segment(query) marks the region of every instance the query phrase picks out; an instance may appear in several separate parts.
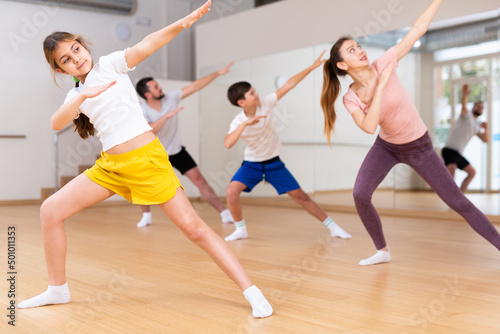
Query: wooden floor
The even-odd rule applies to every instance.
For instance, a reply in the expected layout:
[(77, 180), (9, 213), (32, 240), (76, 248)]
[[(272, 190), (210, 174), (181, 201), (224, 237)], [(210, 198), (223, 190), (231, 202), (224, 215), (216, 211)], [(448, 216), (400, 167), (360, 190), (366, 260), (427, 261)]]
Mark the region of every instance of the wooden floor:
[[(140, 209), (131, 205), (107, 206), (88, 208), (67, 221), (68, 248), (67, 273), (72, 299), (70, 304), (20, 310), (16, 310), (16, 328), (7, 325), (7, 281), (2, 279), (0, 298), (2, 308), (0, 333), (316, 333), (391, 334), (420, 333), (487, 334), (500, 332), (500, 253), (462, 221), (383, 217), (383, 223), (393, 259), (392, 263), (362, 268), (356, 262), (374, 253), (374, 247), (356, 214), (329, 212), (335, 221), (353, 235), (353, 240), (342, 240), (329, 237), (326, 229), (304, 211), (290, 208), (251, 206), (243, 207), (251, 238), (230, 243), (250, 277), (269, 299), (275, 310), (273, 317), (257, 320), (251, 318), (250, 308), (239, 290), (202, 251), (188, 241), (161, 213), (157, 207), (153, 208), (154, 223), (151, 227), (139, 229), (134, 225), (140, 217)], [(0, 207), (1, 252), (0, 259), (6, 276), (6, 252), (7, 226), (15, 225), (17, 233), (17, 303), (45, 290), (48, 285), (38, 215), (38, 205)], [(232, 232), (233, 225), (222, 225), (216, 212), (204, 203), (194, 203), (200, 214), (219, 235), (224, 236)]]

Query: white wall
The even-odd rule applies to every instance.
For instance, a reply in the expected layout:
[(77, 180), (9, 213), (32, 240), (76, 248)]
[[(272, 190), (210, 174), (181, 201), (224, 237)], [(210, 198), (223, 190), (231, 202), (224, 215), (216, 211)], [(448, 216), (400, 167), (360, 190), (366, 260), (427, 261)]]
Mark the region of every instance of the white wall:
[[(239, 13), (220, 20), (203, 23), (194, 27), (197, 35), (196, 46), (198, 69), (221, 63), (253, 58), (335, 41), (340, 35), (347, 34), (358, 36), (393, 30), (411, 25), (422, 11), (430, 4), (431, 0), (414, 1), (410, 0), (363, 0), (351, 1), (329, 0), (286, 0)], [(484, 0), (472, 2), (468, 0), (453, 0), (444, 2), (434, 21), (499, 9), (499, 0)]]
[[(196, 76), (195, 69), (195, 44), (195, 29), (189, 29), (184, 31), (169, 43), (168, 52), (168, 78), (172, 80), (194, 80)], [(212, 3), (210, 14), (206, 15), (197, 22), (197, 24), (214, 20), (218, 20), (230, 15), (253, 8), (254, 6), (254, 0), (217, 0)], [(204, 4), (205, 0), (167, 0), (167, 22), (173, 22), (186, 15), (200, 6)]]
[[(62, 30), (84, 34), (93, 42), (93, 58), (133, 45), (149, 33), (165, 25), (165, 0), (139, 1), (136, 13), (132, 16), (113, 15), (54, 7), (49, 7), (11, 1), (0, 1), (0, 107), (0, 134), (25, 134), (27, 139), (0, 139), (0, 150), (4, 157), (0, 169), (2, 177), (0, 181), (0, 200), (33, 199), (40, 198), (40, 188), (54, 186), (54, 171), (53, 132), (49, 124), (50, 115), (62, 104), (66, 93), (72, 85), (70, 80), (63, 81), (60, 90), (53, 82), (42, 51), (42, 40), (53, 31)], [(166, 58), (164, 49), (150, 57), (129, 75), (132, 80), (148, 75), (164, 76), (166, 72)], [(115, 25), (120, 22), (126, 23), (130, 26), (132, 33), (130, 39), (124, 42), (117, 40), (113, 33)], [(139, 26), (134, 21), (138, 16), (151, 18), (151, 26)]]

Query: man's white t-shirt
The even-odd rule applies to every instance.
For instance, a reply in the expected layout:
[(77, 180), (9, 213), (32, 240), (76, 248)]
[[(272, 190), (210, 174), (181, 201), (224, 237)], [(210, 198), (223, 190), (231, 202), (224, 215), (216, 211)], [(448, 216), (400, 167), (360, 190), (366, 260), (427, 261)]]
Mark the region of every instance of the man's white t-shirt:
[(462, 154), (463, 150), (471, 138), (479, 133), (481, 129), (480, 125), (476, 122), (471, 112), (466, 113), (468, 114), (463, 115), (461, 114), (455, 124), (445, 145), (445, 147), (450, 148)]
[[(247, 126), (242, 133), (240, 137), (246, 144), (244, 155), (244, 161), (260, 162), (268, 160), (277, 156), (281, 153), (281, 145), (278, 134), (274, 125), (274, 118), (271, 111), (277, 106), (278, 100), (276, 93), (272, 93), (261, 99), (261, 104), (257, 108), (255, 116), (268, 116), (259, 120), (257, 124)], [(244, 122), (250, 118), (242, 110), (231, 122), (228, 134), (233, 132)]]
[[(182, 148), (181, 138), (179, 133), (178, 124), (178, 113), (171, 118), (168, 119), (156, 134), (169, 156), (174, 155), (180, 152)], [(182, 89), (177, 89), (166, 94), (161, 101), (161, 111), (158, 111), (152, 108), (144, 101), (141, 105), (144, 116), (148, 123), (154, 123), (167, 113), (178, 108), (178, 105), (182, 98)]]
[(112, 86), (107, 90), (96, 97), (87, 99), (80, 105), (79, 111), (87, 116), (97, 132), (96, 135), (102, 143), (104, 151), (130, 140), (139, 135), (152, 129), (144, 118), (135, 89), (127, 73), (129, 71), (134, 69), (128, 68), (125, 58), (125, 50), (112, 53), (106, 56), (100, 57), (86, 77), (85, 83), (80, 82), (78, 87), (73, 88), (68, 92), (64, 103), (66, 103), (87, 88), (103, 84), (109, 83), (116, 80), (116, 84)]

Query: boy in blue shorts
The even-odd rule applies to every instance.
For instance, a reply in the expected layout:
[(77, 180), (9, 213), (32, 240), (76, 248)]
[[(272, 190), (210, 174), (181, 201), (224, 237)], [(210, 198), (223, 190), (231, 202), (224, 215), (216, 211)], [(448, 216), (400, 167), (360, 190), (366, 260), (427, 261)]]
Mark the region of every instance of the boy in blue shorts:
[(249, 192), (259, 183), (264, 180), (270, 183), (280, 195), (286, 193), (296, 202), (302, 206), (312, 215), (329, 228), (331, 236), (347, 239), (352, 237), (333, 221), (318, 204), (305, 193), (280, 159), (281, 145), (271, 112), (281, 98), (299, 83), (313, 70), (323, 64), (323, 52), (312, 65), (290, 79), (280, 88), (276, 92), (266, 96), (260, 101), (259, 96), (248, 82), (239, 82), (232, 85), (228, 90), (228, 99), (234, 105), (243, 109), (233, 120), (224, 141), (225, 147), (229, 149), (241, 138), (246, 144), (243, 163), (234, 176), (227, 189), (227, 201), (228, 207), (234, 219), (236, 230), (224, 239), (228, 241), (247, 238), (248, 236), (239, 197), (242, 191)]

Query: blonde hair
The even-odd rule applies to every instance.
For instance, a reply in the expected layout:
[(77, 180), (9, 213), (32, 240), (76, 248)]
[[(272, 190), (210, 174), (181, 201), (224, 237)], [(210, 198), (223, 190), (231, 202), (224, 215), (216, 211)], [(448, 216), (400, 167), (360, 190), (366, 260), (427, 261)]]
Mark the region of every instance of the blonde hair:
[[(57, 31), (46, 37), (43, 43), (43, 48), (45, 57), (51, 69), (53, 81), (59, 86), (56, 79), (56, 69), (61, 69), (55, 58), (55, 53), (58, 48), (60, 42), (69, 41), (75, 41), (82, 45), (85, 49), (89, 50), (87, 46), (91, 44), (81, 35), (77, 35), (66, 32)], [(77, 131), (81, 138), (85, 139), (94, 135), (95, 131), (94, 127), (87, 116), (81, 113), (78, 118), (73, 121), (75, 127), (75, 131)]]

